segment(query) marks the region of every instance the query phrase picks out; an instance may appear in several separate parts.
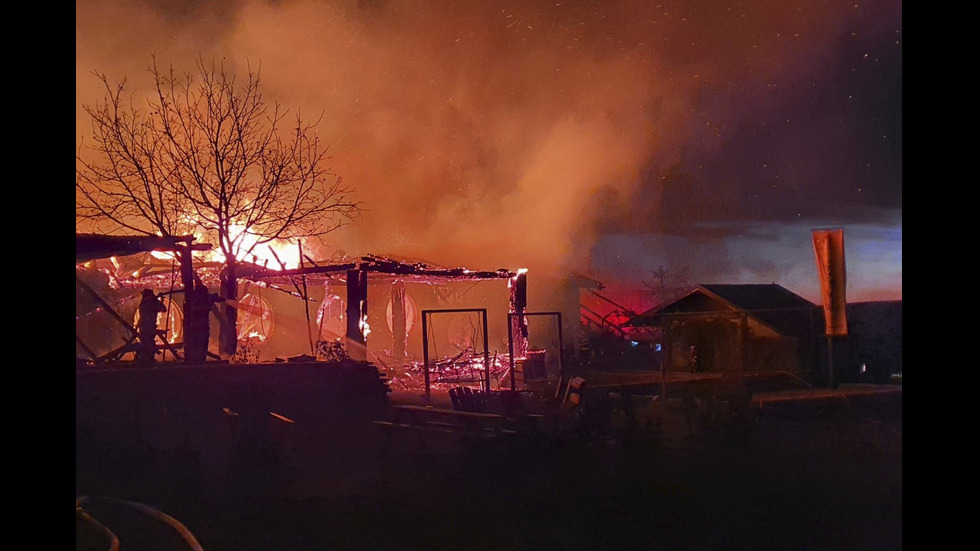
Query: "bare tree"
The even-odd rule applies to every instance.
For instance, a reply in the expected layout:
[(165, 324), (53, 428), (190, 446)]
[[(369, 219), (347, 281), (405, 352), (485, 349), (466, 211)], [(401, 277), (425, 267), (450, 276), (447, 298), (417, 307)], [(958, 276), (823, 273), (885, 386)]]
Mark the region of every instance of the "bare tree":
[(170, 236), (197, 234), (217, 247), (226, 259), (221, 295), (227, 299), (225, 311), (227, 322), (221, 328), (221, 352), (233, 355), (237, 344), (237, 288), (236, 261), (259, 245), (278, 239), (323, 237), (360, 214), (360, 204), (347, 198), (353, 191), (327, 165), (329, 157), (315, 130), (317, 123), (304, 121), (298, 112), (286, 129), (287, 112), (278, 103), (266, 101), (260, 90), (260, 71), (250, 69), (242, 82), (220, 62), (197, 61), (197, 73), (177, 74), (172, 66), (162, 71), (154, 57), (150, 70), (155, 82), (154, 94), (143, 101), (126, 94), (126, 80), (112, 84), (104, 73), (94, 72), (105, 86), (106, 96), (97, 104), (83, 106), (93, 123), (91, 145), (78, 147), (76, 154), (76, 224), (85, 221), (101, 231)]

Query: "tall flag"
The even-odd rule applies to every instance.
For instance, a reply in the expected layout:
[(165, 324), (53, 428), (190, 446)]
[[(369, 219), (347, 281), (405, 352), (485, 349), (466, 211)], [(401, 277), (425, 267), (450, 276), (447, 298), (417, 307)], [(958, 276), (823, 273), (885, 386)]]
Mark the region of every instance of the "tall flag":
[(847, 336), (846, 307), (846, 274), (843, 229), (837, 228), (812, 230), (812, 235), (817, 267), (820, 279), (826, 331), (827, 336)]

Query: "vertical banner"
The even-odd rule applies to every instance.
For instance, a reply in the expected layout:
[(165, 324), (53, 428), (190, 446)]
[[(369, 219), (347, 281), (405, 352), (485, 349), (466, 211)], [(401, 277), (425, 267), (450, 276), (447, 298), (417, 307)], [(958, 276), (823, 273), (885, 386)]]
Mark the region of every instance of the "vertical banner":
[(820, 279), (826, 331), (827, 336), (847, 336), (846, 307), (846, 273), (843, 230), (842, 228), (812, 230), (812, 235), (817, 267)]

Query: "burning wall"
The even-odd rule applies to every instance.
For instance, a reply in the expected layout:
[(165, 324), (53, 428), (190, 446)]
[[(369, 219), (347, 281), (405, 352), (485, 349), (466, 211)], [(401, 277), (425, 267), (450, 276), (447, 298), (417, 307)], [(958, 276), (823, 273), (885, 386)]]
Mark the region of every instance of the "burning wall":
[[(395, 362), (422, 357), (421, 314), (423, 310), (454, 308), (485, 308), (488, 312), (488, 341), (491, 349), (503, 355), (507, 353), (507, 316), (510, 300), (506, 271), (476, 273), (465, 270), (431, 270), (426, 266), (388, 262), (375, 267), (380, 271), (368, 277), (366, 328), (368, 346), (372, 355)], [(239, 279), (239, 298), (234, 304), (239, 310), (238, 337), (252, 361), (270, 361), (280, 357), (314, 353), (316, 341), (344, 341), (347, 336), (348, 290), (343, 270), (314, 273), (309, 276), (281, 275), (286, 272), (243, 264), (254, 269), (251, 276)], [(144, 287), (164, 296), (169, 309), (157, 325), (170, 328), (168, 340), (178, 343), (181, 339), (182, 302), (179, 269), (172, 259), (166, 260), (159, 255), (141, 254), (118, 258), (112, 257), (76, 265), (80, 283), (76, 290), (76, 308), (77, 358), (98, 357), (121, 345), (128, 335), (127, 325), (134, 325), (139, 293)], [(435, 342), (444, 342), (444, 352), (451, 353), (450, 347), (472, 346), (473, 321), (462, 315), (451, 319), (445, 318), (431, 328)], [(405, 289), (400, 301), (404, 314), (405, 348), (396, 355), (394, 289), (399, 286)], [(195, 271), (212, 290), (216, 292), (220, 264), (205, 262)], [(211, 351), (217, 350), (218, 312), (211, 312)]]

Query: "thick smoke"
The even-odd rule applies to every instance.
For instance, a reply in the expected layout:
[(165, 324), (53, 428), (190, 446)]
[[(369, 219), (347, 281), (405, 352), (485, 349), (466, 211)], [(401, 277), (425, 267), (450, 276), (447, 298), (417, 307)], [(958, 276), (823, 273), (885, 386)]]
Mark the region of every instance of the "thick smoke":
[[(822, 3), (773, 1), (727, 4), (715, 2), (489, 1), (432, 2), (421, 0), (232, 2), (160, 2), (78, 2), (76, 12), (76, 134), (84, 136), (88, 125), (79, 107), (102, 96), (92, 69), (146, 90), (146, 69), (154, 53), (162, 63), (191, 71), (198, 57), (223, 59), (241, 72), (260, 69), (266, 97), (310, 119), (322, 118), (318, 132), (331, 147), (333, 167), (356, 191), (367, 210), (362, 218), (328, 238), (321, 257), (341, 249), (351, 254), (388, 254), (477, 269), (510, 268), (589, 270), (599, 234), (684, 232), (691, 224), (757, 214), (748, 198), (759, 181), (739, 177), (721, 152), (772, 104), (794, 107), (783, 91), (823, 80), (847, 33), (879, 15), (843, 2)], [(820, 174), (796, 179), (779, 191), (798, 201)], [(811, 169), (811, 157), (799, 151), (798, 173)], [(716, 248), (715, 269), (729, 266), (724, 250)]]

